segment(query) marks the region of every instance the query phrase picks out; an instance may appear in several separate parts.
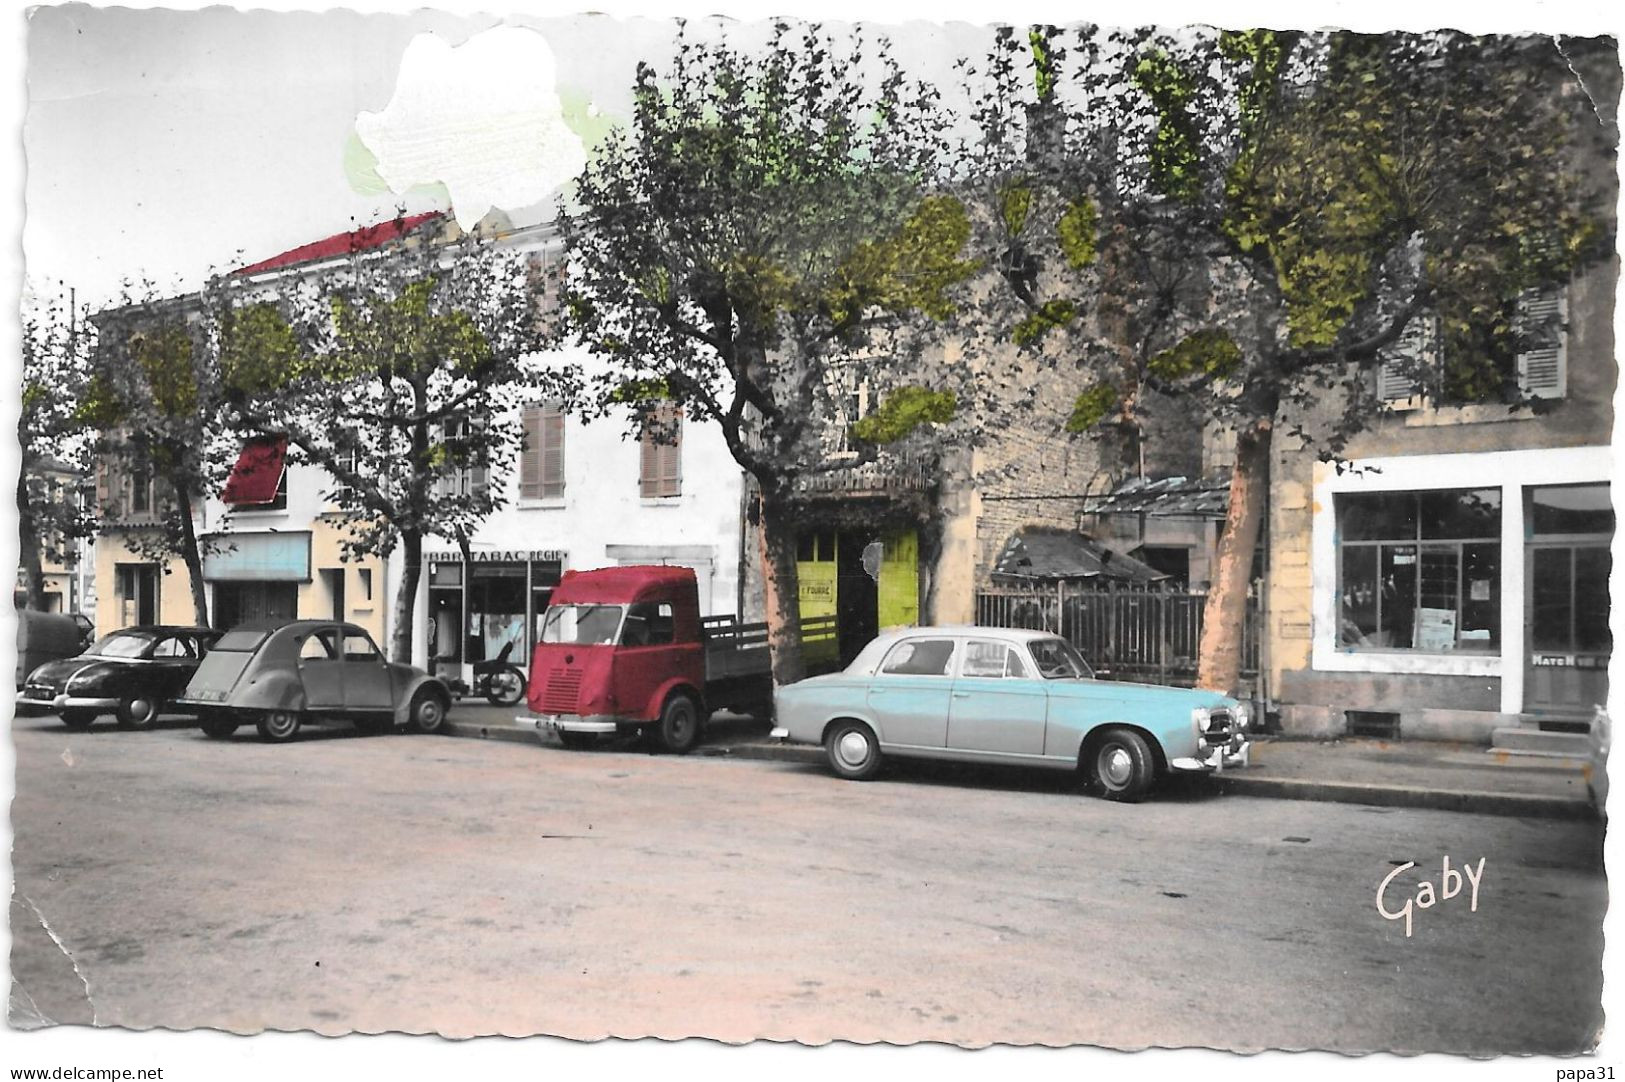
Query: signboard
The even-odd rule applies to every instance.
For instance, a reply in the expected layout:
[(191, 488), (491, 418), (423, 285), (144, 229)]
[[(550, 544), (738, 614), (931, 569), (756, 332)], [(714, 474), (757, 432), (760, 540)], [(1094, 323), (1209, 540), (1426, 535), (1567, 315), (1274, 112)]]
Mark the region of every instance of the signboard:
[(1454, 609), (1418, 608), (1414, 643), (1415, 649), (1431, 651), (1453, 651), (1456, 647), (1456, 613)]
[[(567, 557), (567, 550), (471, 550), (469, 558), (471, 563), (507, 563), (550, 562), (563, 563)], [(461, 563), (463, 558), (459, 551), (436, 551), (424, 553), (424, 561), (430, 563)]]
[(252, 532), (212, 535), (204, 539), (205, 554), (202, 561), (204, 580), (212, 582), (311, 582), (311, 534), (307, 532), (280, 532)]

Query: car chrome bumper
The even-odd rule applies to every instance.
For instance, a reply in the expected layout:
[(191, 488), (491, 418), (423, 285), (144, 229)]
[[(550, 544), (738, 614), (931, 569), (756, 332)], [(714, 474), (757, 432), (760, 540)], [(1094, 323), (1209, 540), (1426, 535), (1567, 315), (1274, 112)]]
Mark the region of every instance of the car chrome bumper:
[(515, 722), (535, 728), (539, 734), (564, 732), (602, 734), (611, 734), (618, 731), (619, 723), (612, 717), (601, 715), (586, 716), (566, 715), (520, 715), (515, 717)]
[(1168, 762), (1169, 770), (1184, 772), (1221, 772), (1227, 769), (1249, 766), (1250, 742), (1239, 736), (1232, 738), (1228, 744), (1201, 748), (1196, 756), (1175, 758)]
[(53, 711), (91, 709), (110, 711), (118, 707), (120, 700), (116, 698), (95, 698), (74, 696), (59, 694), (49, 699), (27, 696), (20, 693), (15, 702), (20, 706), (28, 706)]

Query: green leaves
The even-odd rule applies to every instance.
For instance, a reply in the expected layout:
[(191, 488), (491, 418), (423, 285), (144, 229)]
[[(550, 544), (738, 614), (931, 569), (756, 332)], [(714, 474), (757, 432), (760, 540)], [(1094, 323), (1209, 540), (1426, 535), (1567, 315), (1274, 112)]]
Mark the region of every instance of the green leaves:
[(1133, 83), (1150, 99), (1156, 116), (1157, 126), (1150, 153), (1149, 180), (1154, 189), (1171, 198), (1187, 201), (1194, 200), (1201, 190), (1200, 158), (1198, 148), (1201, 132), (1194, 106), (1195, 90), (1193, 79), (1175, 59), (1165, 52), (1154, 50), (1143, 55), (1134, 68)]
[(1057, 237), (1067, 265), (1071, 270), (1080, 270), (1092, 263), (1096, 256), (1097, 248), (1098, 212), (1093, 202), (1085, 197), (1080, 197), (1069, 204), (1057, 222)]
[(1204, 329), (1188, 335), (1177, 344), (1152, 356), (1147, 364), (1148, 371), (1157, 378), (1171, 383), (1199, 376), (1204, 382), (1221, 380), (1233, 374), (1240, 366), (1243, 353), (1226, 331), (1214, 329)]
[(880, 240), (860, 242), (836, 273), (823, 301), (831, 321), (840, 326), (860, 318), (870, 307), (899, 314), (917, 311), (936, 319), (947, 318), (955, 310), (947, 291), (969, 278), (977, 268), (976, 261), (959, 258), (970, 236), (970, 221), (963, 203), (949, 195), (925, 197), (897, 231)]
[(1117, 389), (1109, 383), (1097, 383), (1088, 387), (1077, 396), (1071, 413), (1065, 426), (1067, 433), (1081, 434), (1093, 428), (1120, 407), (1120, 398)]
[(927, 424), (945, 423), (954, 419), (958, 406), (957, 396), (951, 391), (934, 391), (918, 386), (903, 386), (888, 394), (878, 410), (851, 425), (851, 436), (860, 441), (873, 444), (888, 444), (897, 442)]
[(260, 394), (279, 390), (306, 374), (307, 366), (295, 333), (277, 305), (269, 302), (257, 302), (227, 310), (222, 321), (220, 351), (221, 378), (227, 387), (246, 394)]
[(1077, 314), (1077, 307), (1072, 300), (1057, 299), (1046, 302), (1016, 325), (1012, 333), (1012, 340), (1018, 346), (1027, 347), (1039, 342), (1051, 329), (1067, 325), (1073, 321)]

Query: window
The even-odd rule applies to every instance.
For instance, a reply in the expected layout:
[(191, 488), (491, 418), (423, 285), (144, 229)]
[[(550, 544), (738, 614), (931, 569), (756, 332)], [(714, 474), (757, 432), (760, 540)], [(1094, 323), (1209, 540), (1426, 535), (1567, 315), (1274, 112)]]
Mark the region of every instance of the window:
[(1501, 494), (1499, 488), (1338, 495), (1336, 501), (1339, 584), (1338, 643), (1345, 648), (1373, 648), (1430, 652), (1491, 651), (1499, 648), (1501, 572)]
[(1391, 410), (1420, 409), (1428, 392), (1454, 404), (1534, 398), (1563, 398), (1566, 392), (1566, 288), (1555, 287), (1525, 292), (1446, 340), (1436, 313), (1422, 313), (1412, 320), (1396, 343), (1383, 352), (1376, 376), (1378, 398)]
[(520, 463), (520, 498), (525, 499), (549, 499), (562, 497), (564, 492), (564, 449), (565, 415), (557, 403), (528, 406), (523, 413), (523, 441)]
[(1091, 678), (1093, 673), (1076, 648), (1065, 640), (1058, 638), (1034, 640), (1029, 646), (1032, 657), (1042, 676), (1047, 679)]
[(881, 668), (882, 673), (894, 675), (916, 675), (947, 676), (953, 651), (953, 640), (927, 639), (916, 639), (900, 643), (892, 648)]
[(299, 656), (301, 660), (335, 660), (340, 656), (337, 645), (337, 633), (335, 629), (322, 629), (308, 635), (301, 645)]
[(286, 509), (288, 491), (285, 465), (287, 438), (282, 436), (257, 436), (246, 441), (221, 494), (221, 501), (237, 511), (273, 511)]
[(675, 497), (681, 494), (681, 466), (682, 412), (676, 405), (664, 404), (651, 409), (644, 421), (640, 444), (640, 496), (647, 499)]
[(448, 467), (436, 483), (436, 493), (443, 498), (483, 496), (488, 492), (488, 470), (484, 463), (487, 457), (486, 448), (473, 446), (473, 438), (482, 428), (478, 421), (471, 421), (467, 418), (450, 418), (440, 425), (441, 442), (446, 450)]
[(971, 678), (1024, 678), (1027, 674), (1017, 655), (1004, 643), (981, 640), (973, 640), (967, 643), (964, 657), (961, 664), (961, 676)]
[(664, 645), (674, 642), (674, 625), (673, 608), (670, 603), (636, 603), (629, 606), (621, 633), (621, 644), (628, 646)]
[(1395, 410), (1415, 409), (1421, 406), (1428, 378), (1439, 363), (1440, 351), (1438, 318), (1432, 313), (1422, 313), (1411, 319), (1396, 342), (1382, 354), (1382, 359), (1377, 371), (1377, 397), (1389, 408)]
[(174, 636), (168, 636), (159, 640), (152, 651), (152, 658), (195, 658), (197, 655), (194, 644), (188, 639)]
[[(328, 503), (344, 506), (355, 500), (355, 490), (335, 476), (334, 485), (328, 495)], [(360, 460), (359, 453), (355, 448), (337, 451), (335, 456), (339, 467), (352, 474), (357, 473)]]
[(363, 568), (358, 570), (359, 582), (363, 601), (369, 602), (373, 601), (373, 577), (371, 569)]
[(344, 660), (351, 662), (364, 662), (375, 663), (382, 660), (374, 644), (367, 635), (355, 632), (348, 632), (343, 637)]

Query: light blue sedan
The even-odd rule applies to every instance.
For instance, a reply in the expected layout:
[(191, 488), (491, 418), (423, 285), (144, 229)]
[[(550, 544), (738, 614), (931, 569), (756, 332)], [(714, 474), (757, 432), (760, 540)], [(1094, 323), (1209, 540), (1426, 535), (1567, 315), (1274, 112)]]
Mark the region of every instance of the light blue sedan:
[(888, 632), (874, 639), (843, 672), (812, 678), (775, 690), (776, 740), (823, 745), (834, 773), (854, 781), (873, 777), (887, 755), (1079, 770), (1110, 800), (1137, 801), (1167, 772), (1209, 772), (1247, 765), (1247, 707), (1234, 699), (1208, 691), (1095, 680), (1086, 662), (1071, 644), (1049, 632), (969, 627), (924, 627)]

